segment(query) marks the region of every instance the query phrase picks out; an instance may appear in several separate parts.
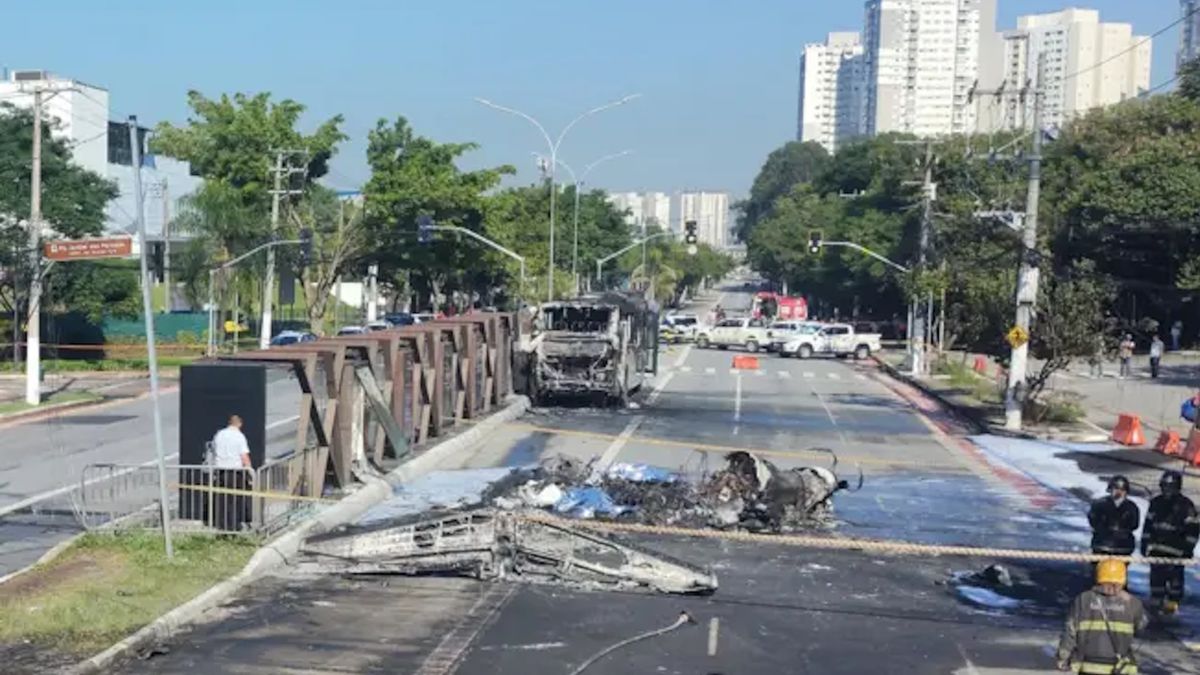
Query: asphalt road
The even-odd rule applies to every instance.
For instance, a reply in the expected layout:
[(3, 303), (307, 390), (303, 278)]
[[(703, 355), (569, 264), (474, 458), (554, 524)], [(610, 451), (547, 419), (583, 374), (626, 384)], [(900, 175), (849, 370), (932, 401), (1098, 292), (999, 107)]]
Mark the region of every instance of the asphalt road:
[[(153, 462), (155, 455), (151, 404), (145, 380), (135, 380), (105, 393), (114, 399), (101, 405), (57, 414), (35, 421), (16, 422), (0, 426), (0, 577), (36, 561), (46, 550), (80, 530), (67, 489), (80, 484), (89, 465), (109, 463), (135, 465)], [(275, 373), (268, 386), (267, 452), (270, 457), (293, 450), (300, 392), (293, 378)], [(160, 399), (165, 451), (169, 463), (177, 463), (179, 443), (179, 394), (174, 382), (165, 382)]]
[[(171, 641), (169, 654), (126, 666), (127, 673), (398, 672), (481, 674), (568, 673), (597, 651), (628, 637), (670, 624), (684, 608), (701, 624), (622, 649), (589, 668), (586, 673), (961, 673), (965, 675), (1045, 672), (1053, 667), (1050, 657), (1065, 605), (1088, 581), (1082, 566), (1013, 565), (1015, 607), (999, 608), (966, 600), (951, 582), (953, 573), (980, 569), (993, 561), (896, 557), (657, 537), (640, 543), (716, 570), (722, 588), (705, 598), (589, 592), (561, 587), (493, 585), (449, 578), (267, 579), (210, 621)], [(939, 433), (867, 365), (835, 360), (795, 361), (762, 354), (758, 371), (731, 372), (731, 352), (674, 346), (660, 359), (666, 369), (636, 409), (618, 411), (562, 408), (535, 410), (443, 468), (525, 465), (555, 454), (654, 464), (689, 471), (719, 465), (722, 453), (739, 448), (758, 450), (782, 467), (830, 463), (816, 448), (835, 450), (840, 474), (854, 481), (862, 469), (865, 487), (836, 497), (839, 534), (962, 544), (1063, 548), (1065, 523), (1083, 507), (1072, 499), (1054, 500), (988, 470), (978, 459)], [(1143, 648), (1143, 672), (1199, 672), (1177, 643), (1160, 636)], [(708, 621), (719, 618), (717, 654), (708, 656)], [(749, 296), (727, 293), (725, 307), (744, 307)]]

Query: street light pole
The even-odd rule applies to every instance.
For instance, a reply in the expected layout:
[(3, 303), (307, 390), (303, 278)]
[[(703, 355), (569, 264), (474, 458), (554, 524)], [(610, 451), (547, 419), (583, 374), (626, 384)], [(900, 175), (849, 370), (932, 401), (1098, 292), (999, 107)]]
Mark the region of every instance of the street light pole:
[[(577, 175), (568, 163), (561, 160), (554, 160), (571, 174), (574, 191), (573, 235), (572, 258), (572, 274), (574, 281), (576, 294), (580, 293), (580, 277), (578, 271), (578, 253), (579, 231), (580, 201), (581, 190), (586, 180), (587, 175), (597, 166), (607, 161), (631, 154), (633, 150), (624, 150), (617, 153), (606, 155), (586, 165), (582, 173)], [(546, 159), (537, 153), (532, 153), (540, 159)]]
[(556, 167), (558, 163), (557, 155), (559, 147), (567, 134), (577, 123), (588, 117), (609, 109), (622, 105), (638, 98), (641, 94), (632, 94), (589, 110), (577, 116), (564, 127), (555, 140), (550, 135), (539, 121), (530, 115), (515, 109), (500, 105), (486, 99), (476, 97), (477, 102), (488, 107), (520, 117), (534, 125), (542, 135), (547, 144), (550, 157), (550, 218), (548, 280), (547, 300), (552, 301), (554, 296), (555, 238), (556, 216)]

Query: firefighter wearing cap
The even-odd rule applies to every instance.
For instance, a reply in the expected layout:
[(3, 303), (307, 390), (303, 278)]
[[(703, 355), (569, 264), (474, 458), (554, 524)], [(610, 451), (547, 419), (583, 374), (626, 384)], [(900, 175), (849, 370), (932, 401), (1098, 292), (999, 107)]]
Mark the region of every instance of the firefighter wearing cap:
[(1108, 495), (1092, 503), (1088, 516), (1089, 523), (1092, 529), (1092, 550), (1095, 554), (1125, 556), (1131, 555), (1135, 549), (1135, 540), (1134, 533), (1138, 528), (1141, 520), (1139, 508), (1128, 498), (1129, 482), (1124, 476), (1117, 475), (1108, 482)]
[[(1160, 480), (1161, 494), (1151, 500), (1144, 525), (1140, 551), (1145, 556), (1179, 558), (1189, 558), (1193, 556), (1200, 530), (1200, 518), (1193, 502), (1181, 493), (1183, 475), (1177, 471), (1165, 471)], [(1150, 579), (1152, 603), (1165, 614), (1174, 614), (1183, 598), (1185, 569), (1179, 565), (1152, 565)]]
[(1124, 590), (1126, 579), (1126, 565), (1118, 560), (1104, 560), (1097, 565), (1096, 586), (1078, 596), (1071, 606), (1057, 652), (1057, 667), (1061, 670), (1073, 670), (1078, 673), (1100, 675), (1133, 675), (1138, 672), (1133, 653), (1134, 633), (1146, 627), (1148, 620), (1141, 602)]

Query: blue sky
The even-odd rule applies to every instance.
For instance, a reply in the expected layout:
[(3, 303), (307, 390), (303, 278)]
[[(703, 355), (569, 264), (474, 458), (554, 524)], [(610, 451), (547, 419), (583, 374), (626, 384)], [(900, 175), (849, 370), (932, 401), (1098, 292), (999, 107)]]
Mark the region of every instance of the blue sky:
[[(338, 187), (354, 187), (366, 178), (365, 134), (378, 118), (405, 115), (420, 133), (445, 141), (476, 141), (482, 148), (467, 159), (468, 166), (510, 163), (522, 170), (514, 182), (530, 182), (536, 174), (531, 152), (544, 150), (545, 143), (531, 124), (474, 103), (476, 95), (520, 109), (540, 119), (553, 132), (582, 110), (632, 92), (643, 94), (638, 101), (583, 121), (564, 141), (559, 156), (578, 168), (605, 154), (631, 148), (636, 154), (597, 167), (589, 181), (605, 189), (724, 189), (743, 194), (769, 151), (794, 137), (798, 54), (803, 43), (820, 41), (829, 30), (861, 30), (863, 2), (856, 0), (347, 0), (185, 0), (58, 0), (12, 3), (5, 10), (6, 36), (0, 48), (0, 63), (10, 68), (42, 68), (108, 88), (114, 118), (134, 113), (145, 122), (186, 120), (185, 92), (192, 87), (206, 93), (267, 91), (308, 105), (308, 123), (342, 112), (351, 141), (344, 145), (326, 182)], [(1135, 31), (1149, 34), (1178, 18), (1176, 0), (1094, 0), (1075, 4), (1100, 10), (1104, 20), (1133, 22)], [(1000, 28), (1014, 27), (1016, 15), (1060, 9), (1071, 4), (1059, 0), (1000, 0)], [(1171, 78), (1178, 28), (1156, 39), (1153, 84)]]

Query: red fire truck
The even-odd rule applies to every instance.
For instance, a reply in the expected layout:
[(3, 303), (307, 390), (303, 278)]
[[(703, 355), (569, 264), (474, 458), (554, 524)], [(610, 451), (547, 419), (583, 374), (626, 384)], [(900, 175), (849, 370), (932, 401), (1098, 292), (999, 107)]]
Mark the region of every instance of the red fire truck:
[(792, 319), (797, 320), (808, 320), (808, 314), (807, 301), (802, 297), (794, 297), (781, 295), (771, 292), (760, 292), (755, 295), (751, 310), (755, 318), (768, 318), (778, 320)]

